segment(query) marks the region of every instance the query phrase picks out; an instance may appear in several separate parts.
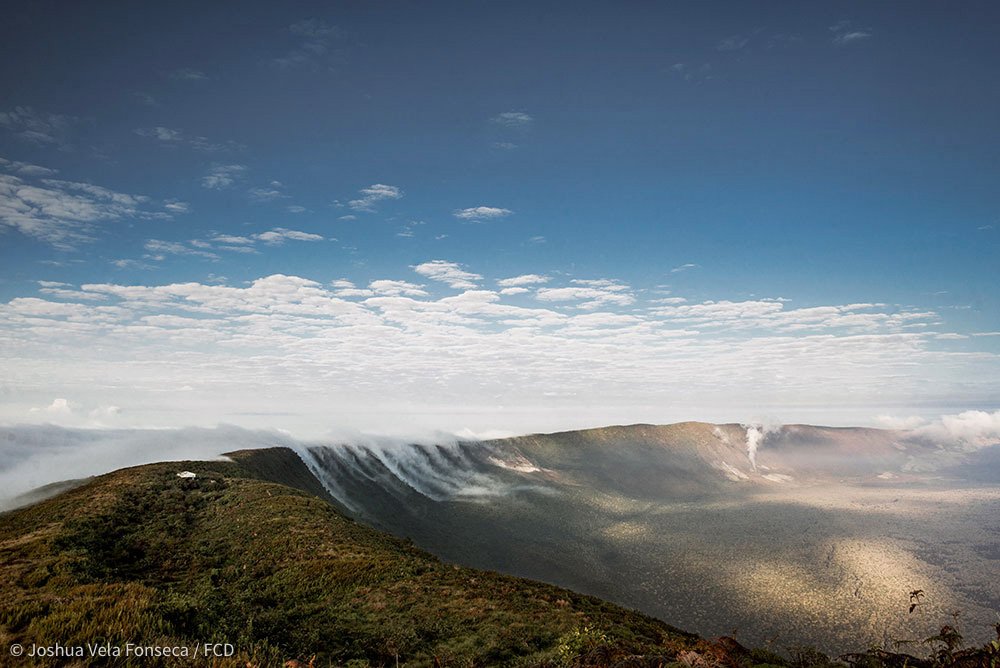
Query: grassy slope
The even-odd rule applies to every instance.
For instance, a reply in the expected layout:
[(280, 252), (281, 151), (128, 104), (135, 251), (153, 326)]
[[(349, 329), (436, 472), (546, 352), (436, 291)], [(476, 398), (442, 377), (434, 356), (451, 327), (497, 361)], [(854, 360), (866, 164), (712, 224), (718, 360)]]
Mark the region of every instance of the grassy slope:
[[(827, 657), (807, 651), (788, 661), (764, 651), (748, 651), (727, 638), (708, 643), (644, 615), (551, 585), (443, 563), (408, 543), (349, 520), (324, 499), (325, 494), (291, 450), (234, 452), (235, 462), (190, 462), (155, 464), (117, 471), (30, 507), (0, 515), (0, 649), (13, 643), (79, 645), (90, 642), (184, 645), (207, 642), (232, 642), (238, 655), (223, 661), (111, 660), (67, 664), (65, 659), (15, 661), (3, 653), (0, 665), (280, 666), (290, 659), (316, 658), (315, 666), (491, 666), (669, 666), (673, 668), (750, 668), (770, 663), (786, 666), (828, 666)], [(982, 648), (960, 652), (937, 639), (938, 655), (923, 659), (874, 650), (848, 659), (857, 667), (996, 666), (1000, 661), (1000, 640)], [(182, 468), (197, 472), (195, 481), (175, 477)]]
[[(538, 665), (594, 649), (615, 654), (676, 655), (677, 651), (707, 645), (652, 618), (553, 586), (446, 564), (404, 542), (351, 521), (319, 497), (266, 479), (310, 481), (297, 457), (287, 451), (281, 456), (250, 455), (234, 462), (191, 462), (149, 465), (114, 472), (39, 504), (0, 516), (0, 643), (75, 645), (105, 638), (112, 643), (179, 644), (213, 641), (234, 643), (241, 654), (225, 665), (280, 665), (285, 659), (318, 656), (316, 665), (394, 665), (397, 658), (407, 665)], [(196, 480), (178, 479), (174, 473), (185, 468), (197, 472)]]

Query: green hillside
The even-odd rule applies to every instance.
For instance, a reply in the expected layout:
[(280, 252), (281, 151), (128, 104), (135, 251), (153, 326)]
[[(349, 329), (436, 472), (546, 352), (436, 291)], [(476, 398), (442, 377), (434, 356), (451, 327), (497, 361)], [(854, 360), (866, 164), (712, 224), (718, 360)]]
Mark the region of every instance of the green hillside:
[[(830, 666), (826, 657), (814, 651), (795, 651), (790, 658), (743, 647), (730, 638), (706, 641), (645, 615), (552, 585), (444, 563), (403, 540), (361, 525), (340, 513), (294, 452), (279, 448), (233, 453), (233, 461), (163, 463), (125, 469), (100, 477), (30, 507), (0, 515), (0, 665), (23, 666), (300, 666), (671, 666), (675, 668), (752, 668), (765, 665)], [(962, 653), (944, 632), (930, 647), (941, 650), (932, 660), (874, 651), (849, 657), (856, 666), (996, 666), (1000, 643)], [(186, 648), (189, 657), (152, 656), (11, 658), (13, 646), (83, 647), (87, 644)], [(203, 643), (229, 643), (235, 648), (230, 656), (208, 660), (196, 653)], [(183, 469), (197, 473), (193, 480), (176, 476)]]
[[(294, 481), (321, 494), (321, 489), (290, 450), (237, 455), (236, 462), (189, 462), (148, 465), (114, 472), (42, 503), (0, 517), (0, 644), (79, 645), (104, 639), (114, 645), (190, 645), (207, 642), (232, 643), (239, 654), (215, 665), (280, 665), (289, 659), (315, 660), (315, 665), (409, 665), (538, 665), (566, 663), (593, 650), (609, 656), (652, 654), (672, 657), (682, 650), (710, 646), (652, 618), (553, 586), (445, 564), (405, 542), (353, 522), (316, 495), (268, 480)], [(178, 665), (174, 659), (144, 659), (133, 665)], [(64, 665), (65, 659), (35, 660), (20, 665)], [(195, 480), (176, 477), (181, 469), (196, 472)], [(122, 658), (94, 665), (130, 665)]]

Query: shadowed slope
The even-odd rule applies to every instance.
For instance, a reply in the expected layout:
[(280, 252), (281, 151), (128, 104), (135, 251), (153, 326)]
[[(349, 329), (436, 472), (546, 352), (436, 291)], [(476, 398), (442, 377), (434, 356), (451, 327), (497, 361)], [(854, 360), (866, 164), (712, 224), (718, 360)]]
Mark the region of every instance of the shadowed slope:
[[(672, 425), (632, 425), (476, 442), (425, 444), (376, 444), (310, 448), (300, 453), (329, 490), (354, 516), (403, 537), (446, 559), (559, 584), (641, 610), (667, 620), (682, 620), (700, 634), (721, 635), (736, 629), (754, 645), (772, 641), (780, 647), (811, 643), (834, 653), (864, 644), (930, 633), (948, 610), (963, 609), (972, 637), (987, 639), (1000, 591), (991, 557), (995, 516), (1000, 510), (1000, 489), (955, 478), (955, 463), (973, 456), (887, 430), (790, 426), (762, 429), (753, 461), (747, 448), (747, 427), (689, 422)], [(917, 588), (933, 591), (932, 603), (921, 617), (906, 615), (906, 593)]]

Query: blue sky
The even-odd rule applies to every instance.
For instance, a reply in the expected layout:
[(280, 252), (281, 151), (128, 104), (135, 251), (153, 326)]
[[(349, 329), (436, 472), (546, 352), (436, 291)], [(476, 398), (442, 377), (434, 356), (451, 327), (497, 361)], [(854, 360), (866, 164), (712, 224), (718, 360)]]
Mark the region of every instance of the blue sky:
[(134, 425), (244, 423), (316, 433), (334, 427), (511, 430), (581, 426), (603, 421), (746, 420), (764, 416), (841, 423), (1000, 406), (1000, 190), (997, 7), (992, 3), (767, 3), (576, 3), (422, 3), (345, 2), (67, 6), (41, 3), (10, 9), (0, 35), (9, 57), (0, 60), (0, 299), (2, 420)]

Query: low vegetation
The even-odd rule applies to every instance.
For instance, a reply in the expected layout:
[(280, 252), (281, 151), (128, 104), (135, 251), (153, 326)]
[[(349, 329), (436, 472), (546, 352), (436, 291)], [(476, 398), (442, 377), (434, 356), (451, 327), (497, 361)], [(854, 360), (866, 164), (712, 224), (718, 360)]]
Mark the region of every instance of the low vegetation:
[[(546, 584), (445, 564), (408, 543), (352, 521), (319, 496), (267, 479), (303, 475), (296, 460), (274, 456), (270, 460), (249, 458), (228, 462), (191, 462), (151, 465), (118, 471), (30, 507), (0, 516), (0, 653), (16, 643), (25, 647), (95, 643), (193, 647), (203, 643), (230, 643), (236, 651), (232, 656), (201, 662), (169, 657), (115, 658), (84, 657), (72, 665), (356, 666), (728, 666), (735, 667), (823, 665), (827, 657), (802, 653), (788, 657), (742, 647), (730, 638), (709, 642), (636, 612)], [(953, 636), (940, 638), (946, 649), (925, 660), (874, 651), (844, 658), (855, 666), (997, 666), (997, 643), (971, 652), (959, 649)], [(34, 658), (15, 665), (67, 666), (64, 657)], [(198, 475), (185, 480), (175, 474), (185, 468)]]

